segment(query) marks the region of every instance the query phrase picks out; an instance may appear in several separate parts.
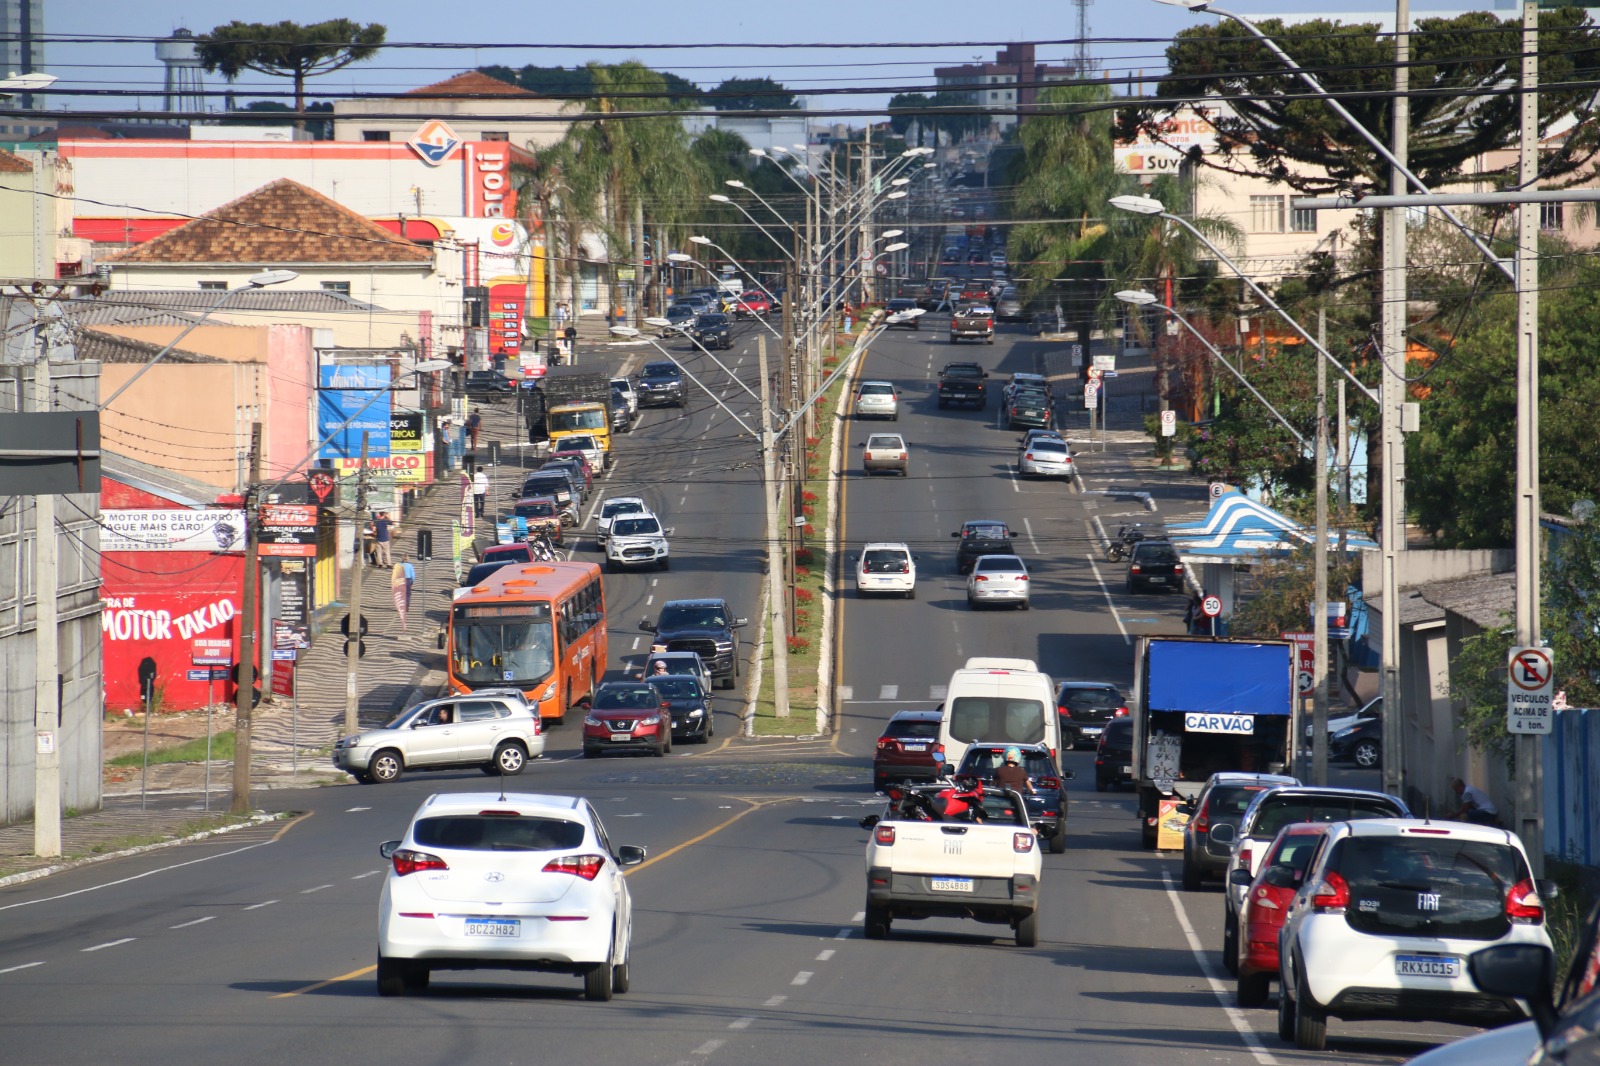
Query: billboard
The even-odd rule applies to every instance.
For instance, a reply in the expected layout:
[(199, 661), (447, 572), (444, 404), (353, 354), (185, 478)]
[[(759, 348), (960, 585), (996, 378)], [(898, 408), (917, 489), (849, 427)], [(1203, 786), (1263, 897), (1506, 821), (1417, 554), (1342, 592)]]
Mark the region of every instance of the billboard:
[(1114, 161), (1116, 172), (1138, 175), (1177, 173), (1188, 154), (1195, 150), (1207, 155), (1217, 150), (1217, 134), (1211, 120), (1216, 114), (1215, 109), (1184, 107), (1155, 122), (1153, 132), (1141, 131), (1133, 141), (1114, 143)]
[[(177, 589), (168, 591), (148, 591), (104, 597), (101, 618), (105, 701), (109, 709), (135, 708), (142, 703), (140, 681), (141, 673), (153, 677), (164, 706), (175, 711), (205, 706), (208, 682), (188, 678), (196, 641), (204, 640), (217, 648), (227, 645), (229, 661), (237, 662), (239, 595), (230, 591)], [(234, 686), (223, 681), (212, 694), (223, 699), (230, 698)]]
[(368, 457), (387, 457), (390, 453), (390, 400), (391, 368), (387, 365), (330, 364), (320, 367), (318, 402), (318, 440), (327, 439), (319, 454), (324, 459), (360, 459), (363, 430), (368, 433)]
[(170, 509), (111, 509), (101, 511), (101, 552), (164, 551), (193, 551), (219, 553), (242, 553), (245, 548), (245, 520), (243, 510), (174, 508)]

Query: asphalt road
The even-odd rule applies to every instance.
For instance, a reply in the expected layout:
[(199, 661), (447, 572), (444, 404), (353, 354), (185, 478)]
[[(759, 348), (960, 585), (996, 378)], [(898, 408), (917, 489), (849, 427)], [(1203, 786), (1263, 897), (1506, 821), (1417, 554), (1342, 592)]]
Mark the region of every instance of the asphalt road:
[[(411, 775), (392, 785), (268, 793), (265, 803), (302, 813), (296, 820), (92, 866), (0, 891), (0, 986), (7, 1062), (234, 1063), (332, 1062), (693, 1064), (972, 1063), (1063, 1056), (1106, 1064), (1398, 1062), (1452, 1031), (1444, 1027), (1332, 1024), (1332, 1052), (1303, 1056), (1277, 1041), (1271, 1011), (1236, 1011), (1217, 980), (1221, 892), (1178, 893), (1174, 859), (1139, 850), (1128, 795), (1093, 793), (1089, 753), (1064, 756), (1075, 771), (1069, 851), (1046, 858), (1039, 947), (1019, 951), (1001, 928), (954, 921), (900, 922), (885, 943), (861, 939), (863, 814), (875, 810), (867, 767), (877, 725), (897, 708), (932, 706), (952, 667), (971, 654), (1027, 655), (1057, 676), (1128, 682), (1132, 650), (1123, 633), (1176, 630), (1180, 597), (1126, 596), (1092, 557), (1083, 499), (1061, 484), (1018, 484), (1006, 470), (1016, 440), (986, 413), (936, 410), (931, 376), (947, 358), (978, 358), (999, 371), (1025, 370), (1006, 335), (993, 347), (951, 349), (933, 320), (925, 331), (880, 341), (864, 373), (901, 382), (910, 405), (898, 424), (914, 451), (910, 478), (847, 479), (845, 540), (907, 539), (924, 558), (918, 600), (862, 601), (842, 596), (841, 733), (773, 760), (736, 747), (684, 748), (668, 759), (581, 760), (572, 726), (554, 731), (548, 758), (516, 782), (521, 789), (581, 793), (594, 800), (614, 841), (648, 846), (652, 859), (628, 875), (636, 906), (632, 992), (606, 1004), (583, 1001), (578, 979), (494, 971), (440, 974), (422, 997), (379, 999), (371, 974), (382, 863), (376, 845), (399, 835), (414, 807), (433, 791), (482, 791), (489, 779), (474, 773)], [(676, 529), (672, 570), (610, 577), (613, 672), (632, 654), (630, 629), (665, 598), (719, 591), (753, 613), (758, 603), (760, 512), (751, 444), (701, 396), (684, 411), (650, 411), (621, 443), (622, 459), (603, 492), (642, 491)], [(954, 569), (951, 530), (968, 517), (1008, 519), (1039, 581), (1032, 612), (968, 612)], [(731, 734), (739, 701), (725, 700), (718, 731)], [(851, 424), (852, 444), (873, 427)]]

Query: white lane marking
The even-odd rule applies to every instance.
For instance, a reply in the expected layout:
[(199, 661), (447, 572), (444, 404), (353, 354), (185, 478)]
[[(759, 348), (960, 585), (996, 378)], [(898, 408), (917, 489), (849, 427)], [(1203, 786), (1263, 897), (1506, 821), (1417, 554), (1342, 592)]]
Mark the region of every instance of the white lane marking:
[(883, 685), (880, 689), (879, 699), (884, 700), (895, 700), (898, 696), (898, 685)]
[(680, 497), (679, 505), (680, 509), (686, 505), (687, 496), (686, 492)]
[(350, 880), (361, 880), (384, 872), (384, 870), (374, 870), (353, 876)]
[(659, 578), (652, 578), (649, 587), (654, 588), (659, 584)]
[(311, 894), (325, 889), (332, 888), (333, 884), (323, 884), (301, 891), (301, 894)]
[(764, 1002), (763, 1006), (767, 1008), (776, 1008), (786, 1001), (788, 997), (783, 995), (774, 995)]
[(205, 923), (214, 919), (214, 916), (207, 916), (170, 926), (169, 929), (174, 930), (181, 929)]
[(837, 686), (837, 698), (841, 700), (849, 700), (853, 699), (853, 686), (845, 685)]
[(1020, 486), (1021, 480), (1020, 474), (1014, 466), (1010, 471), (1010, 478), (1014, 493), (1020, 494), (1021, 490)]
[(818, 954), (815, 961), (829, 961), (835, 954), (835, 949), (825, 949)]
[(790, 984), (798, 986), (807, 984), (814, 974), (810, 971), (799, 971)]
[(137, 938), (130, 937), (120, 938), (120, 939), (85, 948), (80, 950), (85, 953), (98, 951), (104, 949), (132, 942)]
[(841, 928), (836, 933), (834, 939), (847, 939), (851, 937), (854, 931), (850, 928)]
[(930, 699), (942, 701), (947, 697), (947, 685), (935, 685), (930, 687)]
[[(18, 965), (3, 969), (0, 969), (0, 974), (5, 974), (44, 965), (45, 961), (37, 961)], [(781, 999), (784, 997), (775, 997)]]
[(1188, 917), (1170, 874), (1162, 873), (1165, 889), (1191, 951), (1207, 983), (1246, 1047), (1262, 1066), (1277, 1066), (1277, 1060), (1267, 1051), (1259, 1035), (1249, 1025), (1243, 1012), (1234, 1004), (1232, 994), (1215, 973), (1209, 955), (1203, 948)]
[(865, 917), (865, 911), (859, 911), (854, 914), (852, 920), (851, 918), (852, 923), (859, 923), (863, 921)]
[(689, 1053), (698, 1056), (709, 1056), (724, 1045), (725, 1041), (718, 1039), (713, 1039), (706, 1042)]
[(731, 1030), (740, 1030), (749, 1028), (755, 1022), (756, 1018), (747, 1016), (737, 1019), (729, 1024), (728, 1028)]
[(280, 901), (274, 899), (260, 903), (244, 907), (243, 911), (250, 911), (272, 905)]
[(636, 651), (642, 638), (635, 636), (630, 647), (630, 651)]
[(125, 878), (90, 886), (53, 896), (36, 898), (0, 906), (0, 912), (39, 903), (53, 902), (104, 889), (126, 884), (155, 875), (180, 869), (200, 863), (233, 856), (268, 845), (274, 841), (270, 840), (248, 845), (230, 851), (202, 857), (151, 870)]
[(650, 606), (653, 602), (653, 594), (647, 596), (645, 605)]
[(1108, 587), (1100, 573), (1095, 557), (1091, 554), (1086, 556), (1097, 581), (1101, 588), (1111, 613), (1126, 644), (1131, 644), (1131, 638), (1118, 612)]
[(356, 813), (371, 810), (371, 808), (366, 806), (358, 806), (354, 807), (348, 808), (346, 810), (347, 813)]
[(1033, 551), (1036, 555), (1040, 554), (1040, 550), (1031, 527), (1031, 522), (1029, 518), (1024, 516), (1024, 526), (1026, 534)]

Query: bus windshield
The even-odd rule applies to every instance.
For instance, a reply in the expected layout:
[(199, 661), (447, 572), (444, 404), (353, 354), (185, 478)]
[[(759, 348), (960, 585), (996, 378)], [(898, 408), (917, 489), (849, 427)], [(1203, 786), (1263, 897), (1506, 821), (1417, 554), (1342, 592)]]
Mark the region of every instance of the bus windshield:
[(553, 411), (548, 414), (548, 430), (553, 431), (567, 432), (576, 431), (599, 431), (609, 429), (606, 412), (598, 407), (584, 409), (564, 410)]
[(452, 630), (453, 642), (452, 653), (455, 678), (469, 686), (510, 684), (528, 690), (548, 678), (555, 668), (555, 636), (548, 603), (459, 606)]

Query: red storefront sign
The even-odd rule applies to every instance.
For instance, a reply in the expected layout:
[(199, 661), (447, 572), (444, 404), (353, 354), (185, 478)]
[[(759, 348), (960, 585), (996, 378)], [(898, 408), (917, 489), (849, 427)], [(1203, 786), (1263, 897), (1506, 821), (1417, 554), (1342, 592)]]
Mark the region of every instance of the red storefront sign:
[[(136, 708), (142, 704), (139, 681), (142, 665), (147, 673), (153, 664), (158, 697), (165, 710), (182, 710), (205, 706), (207, 682), (188, 680), (188, 672), (195, 659), (196, 640), (203, 640), (230, 664), (238, 661), (237, 640), (240, 625), (238, 593), (230, 591), (141, 590), (104, 597), (101, 618), (105, 698), (108, 709)], [(224, 683), (216, 696), (230, 699), (232, 683)]]
[(317, 523), (318, 509), (314, 506), (298, 505), (264, 504), (259, 508), (259, 554), (264, 557), (284, 557), (315, 558), (317, 554)]

